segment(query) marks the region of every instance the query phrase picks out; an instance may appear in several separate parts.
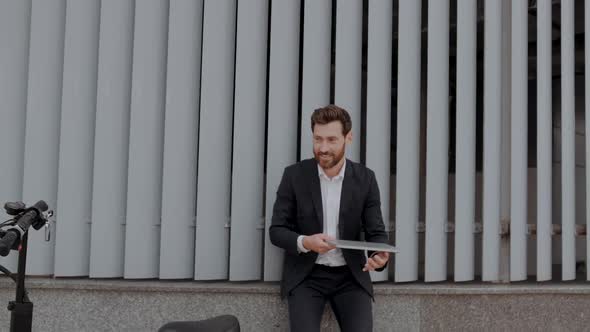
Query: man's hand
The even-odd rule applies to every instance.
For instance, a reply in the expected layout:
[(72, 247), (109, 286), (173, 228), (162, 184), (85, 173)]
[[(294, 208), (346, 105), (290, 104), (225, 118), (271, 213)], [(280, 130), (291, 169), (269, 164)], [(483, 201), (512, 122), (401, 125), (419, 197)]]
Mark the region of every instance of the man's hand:
[(303, 246), (307, 249), (315, 252), (321, 254), (322, 254), (337, 247), (326, 242), (326, 240), (333, 240), (334, 238), (323, 233), (320, 233), (309, 236), (305, 236), (302, 242)]
[(389, 253), (387, 252), (376, 252), (369, 258), (368, 259), (363, 269), (363, 271), (373, 271), (382, 267), (388, 262), (389, 258)]

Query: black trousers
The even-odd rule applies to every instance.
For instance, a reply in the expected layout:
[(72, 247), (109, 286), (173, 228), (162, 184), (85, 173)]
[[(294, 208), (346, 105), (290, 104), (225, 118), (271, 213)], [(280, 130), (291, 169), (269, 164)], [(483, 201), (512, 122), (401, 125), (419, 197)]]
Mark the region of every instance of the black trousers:
[(372, 298), (356, 281), (347, 266), (337, 267), (328, 267), (321, 265), (316, 265), (308, 277), (288, 294), (288, 301), (290, 328), (291, 332), (307, 332), (320, 331), (320, 325), (326, 302), (329, 301), (341, 330), (345, 332), (352, 331), (357, 332), (372, 331), (373, 320), (372, 313)]

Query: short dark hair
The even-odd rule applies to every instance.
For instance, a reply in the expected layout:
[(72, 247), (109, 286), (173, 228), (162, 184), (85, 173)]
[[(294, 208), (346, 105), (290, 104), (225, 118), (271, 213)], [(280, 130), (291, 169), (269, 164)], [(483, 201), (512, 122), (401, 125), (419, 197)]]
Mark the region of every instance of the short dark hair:
[(340, 121), (342, 125), (342, 132), (345, 137), (348, 134), (352, 128), (352, 122), (349, 113), (344, 109), (336, 105), (331, 104), (324, 107), (319, 108), (314, 111), (311, 116), (311, 129), (313, 133), (315, 124), (320, 124), (324, 125), (334, 121)]

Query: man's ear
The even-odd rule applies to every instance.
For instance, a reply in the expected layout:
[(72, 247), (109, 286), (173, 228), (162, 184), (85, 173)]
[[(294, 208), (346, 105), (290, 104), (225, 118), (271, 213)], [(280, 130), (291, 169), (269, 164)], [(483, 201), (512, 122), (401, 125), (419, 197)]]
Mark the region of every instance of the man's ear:
[(347, 144), (351, 144), (352, 142), (353, 137), (352, 132), (352, 130), (348, 132), (345, 137), (345, 140)]

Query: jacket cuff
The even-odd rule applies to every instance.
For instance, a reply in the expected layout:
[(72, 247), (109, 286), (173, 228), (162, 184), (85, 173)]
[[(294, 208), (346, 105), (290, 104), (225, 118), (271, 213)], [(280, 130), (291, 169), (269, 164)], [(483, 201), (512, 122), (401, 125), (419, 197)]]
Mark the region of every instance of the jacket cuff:
[(306, 236), (302, 235), (299, 235), (297, 239), (297, 248), (299, 253), (306, 253), (310, 251), (304, 247), (303, 244), (303, 238)]

